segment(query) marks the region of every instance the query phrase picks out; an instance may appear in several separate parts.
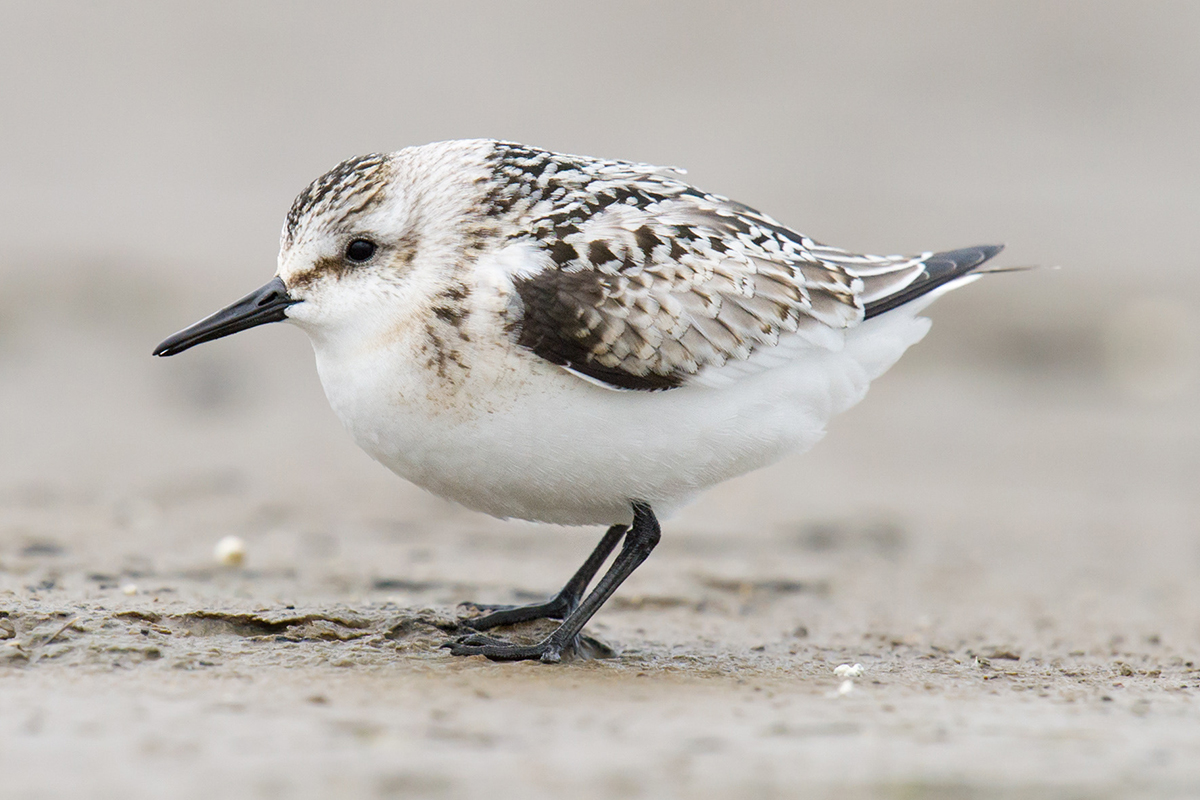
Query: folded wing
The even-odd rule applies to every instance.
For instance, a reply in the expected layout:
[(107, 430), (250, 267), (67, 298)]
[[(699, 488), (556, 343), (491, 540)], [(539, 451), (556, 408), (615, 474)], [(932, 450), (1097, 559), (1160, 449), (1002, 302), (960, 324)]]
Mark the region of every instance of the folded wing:
[[(590, 381), (618, 390), (662, 390), (705, 381), (705, 375), (742, 361), (745, 368), (726, 372), (748, 375), (796, 354), (794, 336), (808, 346), (839, 350), (845, 330), (971, 273), (1001, 249), (995, 245), (911, 256), (858, 255), (819, 244), (751, 208), (693, 188), (668, 171), (620, 162), (593, 162), (547, 153), (541, 161), (564, 161), (552, 166), (554, 203), (531, 198), (515, 240), (537, 255), (512, 278), (521, 303), (519, 324), (515, 328), (518, 344)], [(788, 344), (773, 362), (771, 353), (784, 339)], [(526, 162), (544, 151), (524, 150)], [(538, 163), (539, 177), (549, 169)]]

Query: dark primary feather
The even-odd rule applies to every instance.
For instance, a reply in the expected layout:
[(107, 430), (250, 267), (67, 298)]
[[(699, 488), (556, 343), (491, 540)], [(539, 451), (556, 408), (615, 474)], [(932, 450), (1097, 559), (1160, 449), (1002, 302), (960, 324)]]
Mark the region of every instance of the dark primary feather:
[(1003, 245), (984, 245), (937, 253), (923, 260), (924, 271), (918, 278), (902, 290), (865, 305), (865, 318), (869, 319), (905, 304), (955, 279), (970, 273), (997, 254), (1003, 249)]
[(616, 389), (657, 390), (679, 387), (706, 368), (715, 368), (777, 345), (781, 336), (798, 335), (820, 346), (841, 330), (896, 307), (971, 271), (1000, 249), (980, 247), (919, 256), (866, 256), (822, 245), (747, 206), (693, 188), (673, 172), (645, 165), (561, 155), (519, 145), (497, 142), (488, 212), (513, 221), (511, 239), (534, 244), (544, 255), (545, 267), (513, 280), (524, 309), (515, 330), (518, 343), (549, 361)]

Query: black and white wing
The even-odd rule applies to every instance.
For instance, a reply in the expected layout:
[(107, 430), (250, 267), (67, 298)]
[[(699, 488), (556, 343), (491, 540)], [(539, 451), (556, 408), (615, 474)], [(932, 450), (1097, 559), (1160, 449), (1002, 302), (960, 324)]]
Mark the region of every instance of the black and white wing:
[(493, 190), (493, 209), (517, 221), (513, 239), (533, 249), (533, 264), (512, 278), (522, 306), (516, 332), (519, 345), (587, 379), (615, 389), (660, 390), (700, 382), (728, 363), (770, 364), (767, 354), (783, 337), (796, 336), (817, 347), (838, 349), (845, 329), (904, 304), (976, 269), (1001, 249), (995, 245), (911, 256), (867, 256), (821, 245), (753, 209), (691, 187), (674, 172), (643, 165), (566, 156), (517, 145), (497, 145), (497, 188)]

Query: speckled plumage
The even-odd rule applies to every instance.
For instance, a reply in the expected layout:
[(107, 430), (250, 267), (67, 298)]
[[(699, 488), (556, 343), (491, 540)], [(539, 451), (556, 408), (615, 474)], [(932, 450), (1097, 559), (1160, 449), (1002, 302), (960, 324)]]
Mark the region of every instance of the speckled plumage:
[(330, 229), (339, 222), (362, 212), (375, 202), (386, 187), (389, 158), (387, 154), (373, 153), (345, 160), (314, 181), (297, 196), (287, 216), (282, 237), (282, 246), (288, 246), (293, 242), (302, 223), (320, 220)]
[[(855, 326), (871, 313), (872, 307), (922, 279), (932, 253), (910, 256), (862, 256), (819, 244), (749, 207), (697, 189), (682, 181), (677, 171), (644, 165), (564, 155), (510, 143), (497, 143), (491, 160), (495, 176), (488, 193), (488, 214), (513, 221), (513, 239), (534, 241), (550, 261), (514, 281), (524, 306), (518, 341), (549, 360), (604, 383), (627, 389), (675, 388), (709, 367), (720, 367), (732, 359), (743, 361), (791, 333), (828, 342), (826, 331)], [(983, 262), (991, 253), (977, 252), (955, 265), (959, 275)]]

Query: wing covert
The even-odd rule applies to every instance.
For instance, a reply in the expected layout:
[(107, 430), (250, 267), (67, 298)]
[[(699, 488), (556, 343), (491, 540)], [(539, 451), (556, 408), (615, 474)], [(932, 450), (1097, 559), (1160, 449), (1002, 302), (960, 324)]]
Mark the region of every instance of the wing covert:
[[(496, 169), (501, 179), (501, 210), (514, 219), (510, 239), (540, 252), (536, 267), (511, 276), (522, 307), (516, 342), (542, 357), (608, 388), (662, 391), (698, 381), (731, 361), (745, 361), (776, 346), (783, 336), (799, 336), (811, 347), (840, 349), (844, 330), (863, 321), (874, 309), (890, 308), (924, 292), (922, 280), (930, 253), (913, 256), (864, 256), (821, 245), (749, 207), (693, 188), (671, 171), (649, 166), (560, 155), (521, 146), (503, 145)], [(968, 272), (992, 254), (962, 260)], [(952, 279), (954, 270), (940, 270), (937, 285)], [(748, 366), (771, 363), (769, 358), (756, 358)]]

